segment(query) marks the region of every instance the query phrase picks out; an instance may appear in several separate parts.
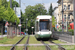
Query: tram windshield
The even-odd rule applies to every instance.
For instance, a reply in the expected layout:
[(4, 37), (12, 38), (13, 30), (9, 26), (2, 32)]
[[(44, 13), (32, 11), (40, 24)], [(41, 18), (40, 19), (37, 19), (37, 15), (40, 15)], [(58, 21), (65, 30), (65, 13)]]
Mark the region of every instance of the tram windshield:
[(50, 31), (50, 21), (46, 19), (41, 19), (39, 23), (40, 29), (40, 31)]

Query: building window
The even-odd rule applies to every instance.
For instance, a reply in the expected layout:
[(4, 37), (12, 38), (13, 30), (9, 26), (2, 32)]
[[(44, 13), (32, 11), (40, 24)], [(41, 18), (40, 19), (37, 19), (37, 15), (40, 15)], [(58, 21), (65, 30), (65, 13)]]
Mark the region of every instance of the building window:
[(55, 18), (56, 20), (56, 17)]
[(66, 5), (64, 5), (64, 10), (66, 10)]
[(68, 19), (70, 19), (70, 15), (68, 15)]
[(66, 20), (66, 15), (64, 15), (64, 19)]
[(58, 15), (59, 17), (59, 14)]
[(68, 10), (70, 10), (70, 5), (68, 5)]

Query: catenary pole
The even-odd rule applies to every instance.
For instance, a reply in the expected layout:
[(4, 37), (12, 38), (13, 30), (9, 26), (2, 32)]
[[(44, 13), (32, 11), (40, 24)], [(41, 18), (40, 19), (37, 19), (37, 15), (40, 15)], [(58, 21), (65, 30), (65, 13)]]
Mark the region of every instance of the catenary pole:
[[(17, 29), (16, 24), (16, 20), (15, 18), (15, 35), (17, 35), (17, 30), (16, 32)], [(16, 4), (15, 6), (15, 15), (16, 13)]]
[(10, 0), (10, 8), (12, 8), (12, 0)]
[[(19, 0), (19, 5), (21, 9), (21, 0)], [(20, 27), (20, 36), (21, 34), (21, 25)], [(20, 25), (21, 23), (21, 16), (20, 18)], [(21, 10), (20, 9), (20, 11), (21, 11)]]
[(62, 1), (62, 33), (63, 31), (63, 26), (64, 28), (63, 23), (63, 0)]
[[(12, 10), (12, 0), (10, 0), (10, 7)], [(11, 33), (10, 36), (10, 37), (14, 34)], [(10, 33), (11, 31), (12, 32), (12, 29), (10, 29)]]

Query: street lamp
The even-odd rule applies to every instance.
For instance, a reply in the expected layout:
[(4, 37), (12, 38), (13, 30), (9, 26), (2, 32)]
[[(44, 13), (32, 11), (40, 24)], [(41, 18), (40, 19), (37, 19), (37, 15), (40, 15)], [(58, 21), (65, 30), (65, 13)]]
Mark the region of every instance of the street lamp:
[(12, 0), (10, 0), (10, 8), (12, 8)]
[(26, 34), (28, 30), (27, 28), (27, 24), (28, 18), (26, 18)]
[(35, 27), (32, 27), (32, 36), (33, 34), (33, 28)]

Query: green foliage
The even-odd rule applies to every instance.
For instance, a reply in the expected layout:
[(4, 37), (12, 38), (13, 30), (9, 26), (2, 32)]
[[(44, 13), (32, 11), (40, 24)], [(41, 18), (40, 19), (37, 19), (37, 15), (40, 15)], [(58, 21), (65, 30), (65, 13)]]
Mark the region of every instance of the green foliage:
[[(35, 23), (30, 21), (32, 20), (31, 19), (34, 21), (35, 20), (37, 16), (41, 14), (45, 15), (47, 11), (46, 11), (44, 6), (40, 4), (36, 4), (35, 6), (30, 6), (30, 5), (26, 7), (25, 11), (25, 15), (27, 19), (28, 17), (28, 25), (27, 23), (28, 27), (31, 27), (31, 24), (32, 22), (33, 25), (32, 26), (34, 26), (34, 24)], [(39, 9), (37, 8), (42, 7)], [(39, 10), (40, 10), (40, 11), (39, 12)], [(40, 14), (40, 12), (41, 12), (41, 13)]]
[(54, 29), (52, 30), (57, 31), (55, 27), (52, 28)]
[(70, 25), (68, 23), (68, 29), (71, 29)]
[(19, 22), (18, 23), (19, 20), (16, 15), (14, 11), (8, 6), (7, 10), (5, 12), (5, 19), (9, 22), (15, 23), (13, 22), (15, 22), (16, 19), (17, 21), (17, 25)]
[[(8, 6), (4, 5), (7, 4), (7, 1), (6, 0), (4, 0), (4, 2), (3, 2), (3, 0), (0, 0), (0, 21), (3, 21), (4, 20), (8, 21), (8, 22), (11, 22), (14, 23), (15, 22), (15, 19), (17, 21), (17, 25), (19, 23), (19, 18), (18, 19), (14, 11), (13, 11), (13, 9), (10, 8), (10, 3), (8, 2)], [(3, 3), (5, 3), (3, 4)], [(7, 8), (6, 8), (7, 7)]]
[(49, 9), (49, 15), (53, 16), (52, 15), (53, 11), (54, 11), (52, 6), (52, 2)]
[(2, 21), (4, 17), (4, 11), (6, 10), (4, 6), (2, 6), (2, 1), (0, 0), (0, 21)]
[(0, 0), (0, 7), (2, 4), (2, 0)]
[(72, 32), (72, 35), (74, 35), (74, 30), (72, 29), (70, 29), (67, 31)]
[(59, 33), (60, 32), (62, 31), (62, 27), (60, 26), (58, 29)]
[(0, 21), (2, 21), (4, 17), (4, 13), (5, 9), (3, 6), (0, 6)]
[(56, 17), (52, 16), (52, 26), (55, 26), (56, 22), (55, 18)]
[(7, 0), (1, 0), (2, 2), (2, 4), (0, 4), (6, 8), (8, 7), (8, 4)]
[(19, 6), (18, 2), (17, 2), (13, 0), (12, 3), (12, 8), (14, 8), (16, 4), (16, 8), (17, 7), (19, 7)]
[(1, 36), (1, 32), (0, 34)]
[[(46, 15), (47, 13), (46, 14), (47, 11), (43, 5), (41, 4), (37, 4), (33, 6), (30, 5), (26, 7), (24, 15), (24, 20), (25, 18), (24, 22), (26, 22), (26, 18), (28, 18), (27, 27), (28, 25), (29, 31), (27, 32), (31, 33), (31, 27), (35, 25), (35, 20), (38, 15), (43, 14), (41, 15)], [(32, 20), (32, 21), (31, 22), (31, 20)]]
[[(56, 20), (54, 16), (52, 16), (52, 26), (54, 26), (55, 26), (56, 22)], [(52, 30), (57, 31), (55, 28), (55, 27), (52, 28), (54, 29)]]
[(61, 32), (62, 30), (63, 29), (58, 30)]

